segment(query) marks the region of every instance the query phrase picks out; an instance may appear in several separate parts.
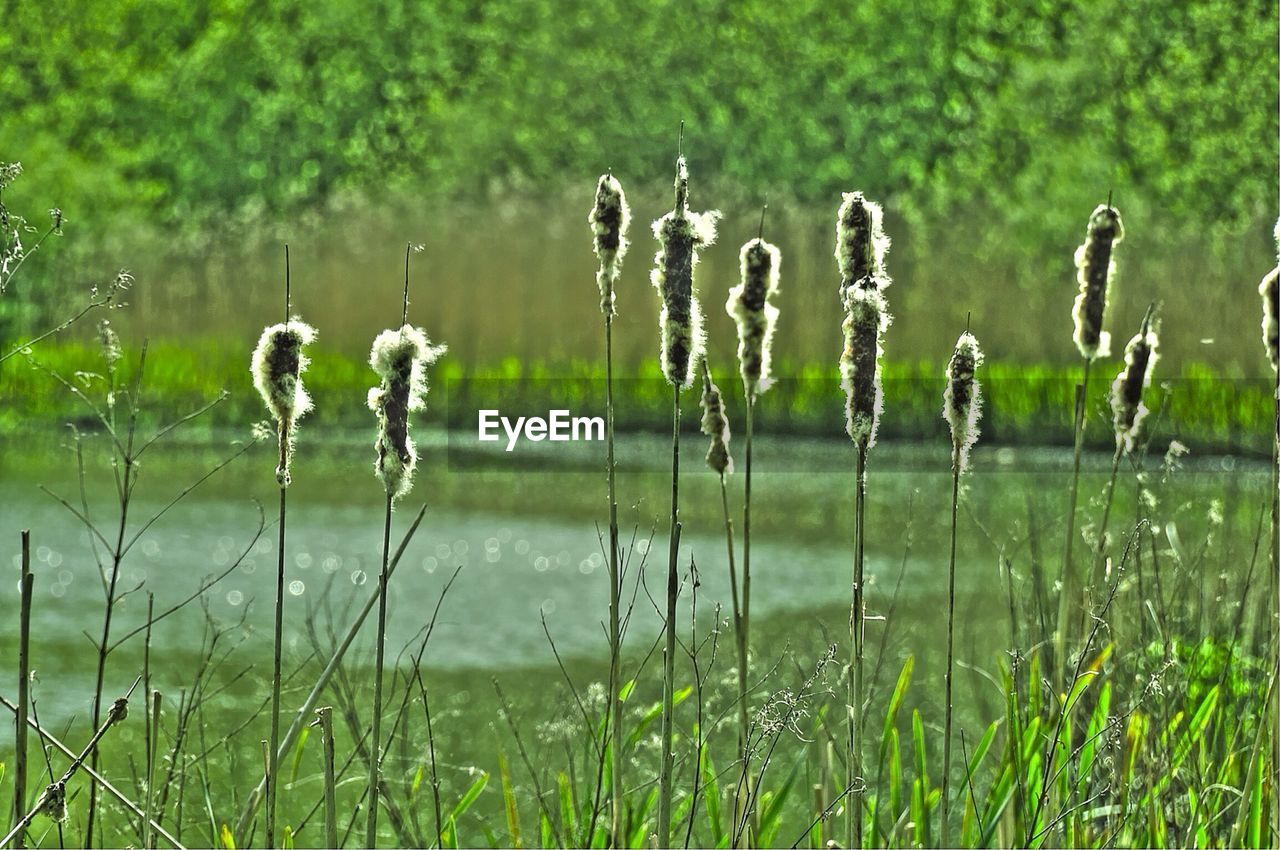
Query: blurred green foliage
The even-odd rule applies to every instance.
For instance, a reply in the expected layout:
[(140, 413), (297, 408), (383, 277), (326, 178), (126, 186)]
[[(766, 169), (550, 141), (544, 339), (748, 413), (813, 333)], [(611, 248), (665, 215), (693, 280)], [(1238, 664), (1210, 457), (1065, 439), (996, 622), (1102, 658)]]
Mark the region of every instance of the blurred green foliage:
[[(138, 4), (67, 0), (60, 3), (7, 3), (0, 38), (0, 86), (6, 93), (0, 152), (29, 164), (24, 193), (65, 207), (69, 220), (105, 225), (134, 218), (195, 226), (286, 217), (347, 191), (367, 194), (396, 189), (423, 196), (471, 196), (509, 187), (561, 186), (604, 169), (651, 180), (668, 174), (677, 121), (687, 120), (686, 145), (695, 168), (748, 192), (824, 199), (855, 186), (928, 219), (959, 209), (1001, 209), (1035, 250), (1053, 233), (1078, 231), (1082, 193), (1093, 203), (1114, 186), (1121, 204), (1139, 203), (1191, 228), (1241, 227), (1274, 213), (1277, 4), (1231, 0), (1099, 2), (980, 0), (857, 3), (684, 0), (600, 4), (583, 0), (302, 2), (152, 0)], [(978, 220), (955, 223), (974, 238), (1001, 238)]]
[[(542, 414), (553, 408), (570, 409), (577, 415), (603, 415), (604, 365), (596, 361), (528, 362), (512, 357), (473, 365), (448, 356), (431, 371), (427, 410), (421, 419), (466, 431), (476, 428), (476, 410), (496, 407), (511, 415)], [(1180, 440), (1198, 451), (1231, 451), (1267, 457), (1274, 406), (1268, 379), (1230, 380), (1204, 364), (1193, 364), (1149, 389), (1145, 400), (1152, 410), (1146, 429), (1153, 454), (1162, 455), (1171, 439)], [(226, 389), (227, 397), (194, 425), (208, 429), (243, 428), (268, 416), (252, 385), (247, 355), (237, 348), (210, 341), (152, 343), (148, 350), (144, 386), (152, 425), (162, 425), (210, 402)], [(1076, 368), (991, 363), (979, 375), (983, 390), (982, 443), (1001, 445), (1071, 445)], [(0, 434), (40, 430), (68, 422), (95, 429), (91, 411), (51, 375), (52, 371), (83, 387), (92, 387), (103, 367), (100, 347), (89, 342), (48, 342), (33, 351), (34, 369), (17, 358), (0, 368), (0, 397), (10, 400), (0, 411)], [(756, 416), (761, 432), (841, 438), (844, 434), (843, 398), (835, 365), (796, 368), (780, 364), (792, 378), (777, 381), (758, 405)], [(942, 364), (887, 361), (883, 366), (885, 405), (879, 436), (945, 445), (948, 438), (940, 407), (944, 385)], [(313, 345), (304, 381), (316, 404), (308, 425), (340, 430), (371, 428), (374, 421), (364, 402), (375, 377), (365, 362)], [(670, 391), (654, 358), (646, 361), (635, 376), (614, 382), (619, 430), (663, 432), (670, 428)], [(1108, 397), (1098, 381), (1090, 395), (1088, 442), (1097, 449), (1114, 448)], [(732, 427), (740, 431), (745, 404), (736, 372), (716, 371), (715, 379), (724, 395)], [(696, 395), (686, 393), (684, 426), (691, 432), (697, 429)], [(127, 374), (133, 375), (140, 352), (126, 349)]]

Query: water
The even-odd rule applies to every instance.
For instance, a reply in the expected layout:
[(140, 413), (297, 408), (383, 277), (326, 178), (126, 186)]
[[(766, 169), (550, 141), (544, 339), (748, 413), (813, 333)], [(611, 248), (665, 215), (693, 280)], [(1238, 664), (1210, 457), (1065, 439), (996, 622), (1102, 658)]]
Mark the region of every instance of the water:
[[(397, 542), (424, 499), (430, 506), (390, 585), (388, 653), (416, 645), (452, 573), (460, 571), (439, 614), (426, 658), (433, 670), (459, 674), (543, 671), (555, 661), (542, 622), (572, 669), (594, 671), (605, 657), (604, 622), (608, 596), (604, 483), (593, 449), (565, 448), (564, 472), (500, 466), (468, 471), (431, 458), (443, 435), (424, 435), (424, 462), (415, 492), (396, 510), (393, 538)], [(276, 557), (276, 498), (270, 450), (263, 445), (235, 461), (166, 512), (140, 536), (121, 566), (113, 641), (143, 627), (150, 593), (163, 613), (215, 579), (204, 595), (208, 617), (233, 628), (244, 663), (269, 660)], [(826, 640), (844, 644), (851, 567), (852, 451), (844, 441), (761, 441), (753, 516), (752, 607), (763, 652), (801, 649), (817, 654)], [(33, 529), (35, 663), (49, 716), (73, 714), (87, 706), (94, 652), (85, 636), (100, 634), (104, 583), (98, 576), (92, 537), (77, 517), (40, 486), (81, 510), (74, 455), (45, 441), (26, 438), (27, 446), (9, 446), (0, 465), (0, 540), (6, 541), (0, 605), (17, 612), (18, 530)], [(1012, 567), (1019, 600), (1030, 593), (1039, 566), (1050, 589), (1057, 572), (1069, 457), (1060, 451), (979, 449), (965, 495), (957, 576), (961, 629), (957, 641), (969, 658), (984, 664), (1011, 643), (1005, 558)], [(311, 652), (304, 624), (341, 631), (375, 587), (380, 564), (383, 501), (361, 438), (336, 436), (321, 446), (303, 441), (289, 495), (286, 624), (286, 655), (299, 662)], [(868, 505), (869, 610), (876, 617), (891, 612), (892, 653), (933, 655), (943, 638), (951, 488), (945, 452), (885, 444), (874, 451)], [(1158, 539), (1178, 571), (1212, 535), (1212, 566), (1197, 583), (1215, 610), (1231, 608), (1247, 565), (1266, 486), (1266, 467), (1229, 458), (1202, 458), (1161, 486), (1156, 472), (1150, 485), (1162, 499)], [(658, 633), (666, 566), (669, 496), (663, 438), (626, 434), (621, 438), (620, 517), (627, 554), (631, 650), (642, 654)], [(701, 443), (685, 451), (681, 574), (696, 564), (698, 613), (704, 628), (732, 610), (718, 480), (700, 465)], [(145, 455), (125, 539), (234, 448), (159, 444)], [(85, 441), (88, 514), (113, 545), (119, 522), (112, 475), (100, 436)], [(206, 614), (193, 603), (155, 626), (152, 653), (157, 669), (195, 653)], [(1084, 530), (1096, 522), (1110, 458), (1087, 458), (1082, 494)], [(135, 634), (112, 666), (107, 689), (129, 685), (142, 638)], [(1118, 489), (1112, 536), (1132, 526), (1134, 485), (1126, 476)], [(0, 648), (12, 660), (18, 621), (9, 615), (0, 626)], [(731, 503), (741, 545), (741, 474), (730, 477)], [(1024, 649), (1037, 640), (1036, 616), (1029, 615), (1018, 638)], [(680, 620), (688, 625), (693, 595), (686, 586)], [(368, 659), (370, 625), (353, 658)], [(886, 626), (878, 619), (869, 626), (873, 644)]]

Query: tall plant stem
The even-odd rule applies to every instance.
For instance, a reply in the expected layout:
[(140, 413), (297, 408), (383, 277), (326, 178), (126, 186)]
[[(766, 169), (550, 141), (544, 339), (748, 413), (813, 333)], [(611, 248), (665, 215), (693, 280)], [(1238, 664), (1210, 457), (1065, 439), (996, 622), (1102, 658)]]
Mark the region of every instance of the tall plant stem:
[[(746, 413), (745, 462), (744, 505), (743, 518), (743, 560), (742, 583), (742, 632), (741, 641), (745, 651), (749, 656), (750, 599), (751, 587), (750, 562), (751, 520), (754, 412), (756, 400), (754, 393), (748, 393)], [(747, 673), (745, 667), (741, 673), (745, 677)]]
[[(117, 449), (119, 457), (113, 460), (113, 467), (118, 463), (122, 468), (117, 479), (120, 516), (115, 545), (111, 552), (110, 576), (106, 587), (105, 606), (102, 635), (98, 648), (94, 696), (91, 715), (94, 728), (98, 728), (102, 722), (101, 711), (107, 658), (111, 651), (110, 636), (121, 564), (127, 548), (125, 538), (133, 488), (136, 482), (137, 468), (134, 450), (138, 409), (137, 401), (146, 362), (147, 346), (144, 342), (130, 393), (130, 407), (127, 436), (123, 447)], [(90, 784), (84, 846), (89, 849), (93, 846), (97, 807), (97, 782)], [(89, 765), (96, 773), (98, 766), (98, 752), (94, 748), (89, 755)], [(111, 432), (115, 434), (115, 402), (109, 402)]]
[(1073, 638), (1073, 626), (1077, 609), (1081, 600), (1073, 560), (1080, 471), (1083, 448), (1083, 439), (1087, 413), (1087, 396), (1088, 382), (1092, 360), (1085, 360), (1082, 382), (1077, 386), (1075, 404), (1073, 466), (1061, 578), (1061, 587), (1054, 659), (1055, 677), (1060, 679), (1059, 673), (1065, 672), (1067, 647)]
[[(756, 393), (748, 391), (746, 401), (745, 470), (743, 524), (742, 616), (739, 640), (740, 667), (739, 684), (743, 716), (747, 713), (747, 690), (746, 685), (749, 673), (750, 653), (750, 610), (751, 588), (750, 559), (754, 413), (756, 401)], [(747, 736), (748, 724), (743, 722), (743, 765), (747, 781), (748, 799), (753, 798), (751, 773), (748, 769)], [(750, 821), (752, 844), (758, 832), (759, 822), (759, 812), (757, 806), (752, 815)]]
[(315, 710), (317, 717), (316, 723), (320, 726), (322, 735), (325, 814), (325, 847), (338, 848), (335, 758), (335, 745), (332, 721), (332, 707), (326, 706)]
[(158, 747), (158, 730), (160, 721), (162, 697), (160, 690), (151, 691), (148, 718), (150, 734), (154, 741), (149, 742), (147, 749), (147, 783), (145, 800), (146, 812), (144, 819), (144, 837), (143, 846), (148, 850), (154, 850), (156, 837), (152, 825), (155, 818), (155, 801), (154, 786), (155, 766)]
[(619, 532), (616, 487), (616, 475), (612, 370), (612, 313), (605, 312), (607, 482), (609, 506), (609, 572), (610, 590), (609, 613), (610, 668), (609, 679), (609, 718), (607, 722), (610, 733), (612, 760), (611, 784), (612, 792), (611, 815), (611, 834), (614, 848), (624, 845), (622, 737), (622, 707), (619, 695), (620, 686), (621, 640), (620, 618), (621, 580), (619, 561)]
[(854, 560), (850, 625), (852, 654), (849, 679), (849, 755), (846, 788), (850, 789), (849, 796), (847, 826), (847, 843), (850, 848), (863, 848), (863, 830), (862, 813), (864, 792), (862, 788), (864, 771), (863, 742), (865, 623), (864, 567), (865, 549), (865, 508), (867, 445), (861, 444), (857, 447), (855, 474)]
[(371, 733), (368, 796), (369, 803), (367, 811), (365, 848), (376, 848), (377, 830), (377, 815), (381, 776), (382, 749), (381, 720), (383, 701), (383, 670), (385, 646), (388, 571), (390, 553), (393, 501), (393, 496), (389, 493), (386, 498), (382, 563), (379, 576), (378, 613), (375, 650), (375, 676)]
[(678, 570), (678, 555), (681, 526), (679, 520), (679, 437), (680, 423), (679, 386), (674, 386), (673, 391), (672, 483), (671, 525), (667, 587), (662, 714), (661, 732), (662, 748), (659, 783), (657, 846), (661, 848), (670, 847), (672, 812), (674, 713), (674, 663), (676, 647), (676, 606), (679, 587)]
[(961, 448), (958, 443), (953, 446), (953, 476), (950, 550), (948, 580), (947, 650), (944, 685), (945, 693), (944, 736), (944, 757), (941, 796), (941, 847), (950, 847), (950, 770), (952, 745), (953, 684), (954, 623), (955, 617), (955, 585), (959, 490), (961, 470)]
[[(282, 480), (279, 494), (278, 555), (274, 621), (273, 667), (269, 752), (267, 758), (265, 839), (267, 848), (275, 848), (278, 785), (277, 778), (279, 759), (279, 731), (281, 700), (283, 605), (286, 560), (287, 477), (287, 454), (292, 425), (287, 416), (278, 421), (277, 437), (280, 456), (280, 468), (286, 472), (286, 478)], [(288, 244), (285, 248), (285, 284), (284, 325), (288, 328), (291, 309), (291, 270)]]
[[(747, 650), (742, 620), (735, 552), (734, 533), (728, 499), (728, 491), (726, 477), (720, 474), (720, 487), (725, 528), (731, 592), (732, 610), (738, 659), (738, 692), (739, 756), (745, 773), (749, 757), (749, 716), (747, 708)], [(741, 788), (735, 795), (735, 822), (742, 820)]]
[[(26, 799), (27, 749), (30, 665), (29, 656), (31, 608), (34, 578), (30, 568), (30, 530), (22, 530), (21, 535), (21, 595), (19, 629), (18, 675), (14, 770), (14, 821), (27, 812)], [(20, 848), (24, 846), (24, 833), (18, 832), (14, 846)]]
[[(275, 848), (277, 810), (280, 719), (281, 701), (282, 666), (283, 599), (286, 562), (286, 548), (287, 488), (281, 485), (279, 492), (278, 552), (274, 622), (273, 668), (271, 701), (272, 707), (266, 786), (266, 825), (265, 842), (267, 848)], [(282, 431), (281, 439), (287, 438)]]
[(1106, 536), (1118, 477), (1118, 473), (1124, 450), (1124, 443), (1119, 441), (1115, 451), (1104, 504), (1104, 509), (1101, 524), (1099, 529), (1094, 561), (1091, 576), (1091, 581), (1096, 579), (1101, 575), (1104, 562), (1106, 543)]
[[(1273, 670), (1280, 670), (1280, 630), (1277, 626), (1277, 614), (1280, 610), (1280, 368), (1275, 371), (1274, 395), (1275, 405), (1275, 419), (1272, 445), (1271, 518), (1271, 569), (1270, 604), (1267, 609), (1270, 617), (1270, 629), (1273, 656), (1272, 660)], [(1274, 694), (1270, 707), (1272, 714), (1272, 789), (1280, 788), (1280, 688), (1273, 688)], [(1274, 793), (1271, 813), (1273, 835), (1280, 835), (1280, 793)]]

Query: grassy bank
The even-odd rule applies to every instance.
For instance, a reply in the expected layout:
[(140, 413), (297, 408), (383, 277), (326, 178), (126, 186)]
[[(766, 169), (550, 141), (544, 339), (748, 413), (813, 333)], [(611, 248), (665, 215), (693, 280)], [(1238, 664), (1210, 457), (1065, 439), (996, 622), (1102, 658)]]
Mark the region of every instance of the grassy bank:
[[(576, 415), (603, 415), (604, 372), (600, 364), (580, 361), (561, 366), (507, 359), (490, 365), (466, 366), (455, 358), (443, 360), (437, 371), (427, 419), (466, 431), (476, 430), (476, 409), (487, 407), (518, 415), (544, 414), (550, 408), (570, 409)], [(1274, 415), (1267, 379), (1231, 379), (1202, 364), (1190, 364), (1176, 378), (1163, 373), (1151, 392), (1152, 423), (1161, 439), (1177, 439), (1201, 452), (1242, 452), (1261, 457), (1268, 453), (1267, 428)], [(147, 357), (147, 388), (152, 400), (143, 414), (157, 422), (170, 421), (213, 400), (225, 389), (228, 397), (198, 421), (203, 428), (245, 428), (262, 418), (260, 401), (253, 392), (245, 353), (222, 343), (152, 344)], [(1071, 445), (1072, 436), (1071, 405), (1079, 370), (994, 363), (986, 366), (984, 443), (1011, 445)], [(42, 344), (35, 353), (36, 368), (17, 357), (0, 367), (0, 432), (37, 431), (87, 419), (83, 405), (47, 373), (53, 371), (89, 386), (102, 368), (100, 347), (89, 343), (55, 342)], [(777, 434), (841, 438), (843, 424), (836, 366), (783, 364), (776, 369), (781, 378), (756, 413), (763, 430)], [(884, 364), (885, 415), (880, 432), (887, 439), (938, 439), (946, 432), (938, 404), (943, 383), (941, 364), (890, 362)], [(308, 425), (338, 430), (366, 429), (372, 420), (363, 400), (375, 377), (365, 362), (317, 347), (307, 382), (317, 403)], [(636, 374), (617, 378), (619, 430), (660, 432), (668, 426), (667, 390), (655, 360)], [(1103, 392), (1092, 393), (1090, 446), (1111, 449), (1110, 410)], [(719, 369), (715, 375), (726, 394), (731, 420), (740, 418), (744, 409), (739, 381)]]

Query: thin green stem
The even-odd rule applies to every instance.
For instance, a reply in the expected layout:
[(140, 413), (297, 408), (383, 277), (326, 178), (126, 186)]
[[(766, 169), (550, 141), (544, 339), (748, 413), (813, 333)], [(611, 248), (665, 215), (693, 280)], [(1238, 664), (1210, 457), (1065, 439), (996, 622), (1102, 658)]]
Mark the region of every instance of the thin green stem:
[(865, 506), (867, 445), (861, 443), (857, 448), (855, 474), (854, 561), (850, 625), (852, 653), (849, 680), (849, 755), (846, 787), (850, 789), (847, 823), (847, 843), (850, 848), (862, 848), (863, 844), (864, 761), (863, 744), (865, 625), (864, 563), (865, 559)]
[[(743, 718), (747, 715), (747, 695), (746, 684), (749, 673), (750, 655), (750, 609), (751, 587), (750, 560), (752, 488), (755, 392), (748, 391), (746, 403), (745, 468), (743, 523), (742, 613), (739, 640), (740, 667), (739, 682)], [(752, 779), (749, 769), (747, 730), (749, 725), (743, 721), (743, 767), (747, 781), (748, 799), (752, 796)], [(758, 809), (751, 814), (751, 844), (759, 833), (759, 814)]]
[[(722, 472), (720, 476), (720, 486), (726, 538), (735, 640), (738, 659), (738, 706), (739, 736), (738, 745), (739, 757), (745, 770), (748, 762), (749, 726), (749, 716), (747, 708), (747, 651), (743, 626), (736, 564), (734, 535), (725, 476)], [(740, 787), (735, 791), (735, 822), (741, 819), (743, 802)]]
[(1118, 472), (1124, 450), (1124, 442), (1118, 440), (1114, 456), (1105, 499), (1102, 519), (1098, 534), (1093, 568), (1091, 580), (1095, 580), (1102, 575), (1106, 544), (1106, 537), (1118, 476)]
[(274, 619), (273, 669), (271, 703), (271, 724), (266, 783), (266, 826), (265, 843), (267, 848), (275, 848), (277, 809), (280, 719), (281, 701), (283, 606), (286, 553), (287, 487), (281, 486), (279, 491), (278, 554)]
[(1083, 371), (1082, 382), (1077, 386), (1074, 423), (1074, 443), (1072, 480), (1070, 490), (1066, 535), (1061, 573), (1059, 607), (1054, 661), (1055, 675), (1065, 671), (1067, 647), (1073, 638), (1073, 626), (1081, 599), (1073, 563), (1073, 555), (1083, 441), (1087, 415), (1087, 396), (1088, 382), (1092, 360), (1086, 360)]
[(369, 767), (368, 794), (369, 802), (366, 817), (366, 840), (365, 847), (371, 850), (377, 846), (377, 818), (381, 779), (382, 748), (381, 721), (383, 702), (383, 671), (385, 647), (387, 597), (387, 589), (393, 505), (393, 495), (389, 493), (386, 498), (382, 563), (379, 576), (378, 613), (375, 650), (375, 677), (372, 714), (371, 755)]
[(316, 710), (317, 722), (321, 729), (322, 736), (325, 816), (325, 847), (338, 848), (335, 760), (335, 745), (332, 721), (332, 707), (326, 706)]
[(614, 848), (621, 847), (625, 844), (623, 814), (622, 704), (619, 696), (621, 669), (621, 634), (620, 623), (621, 579), (619, 561), (619, 533), (616, 488), (616, 474), (612, 369), (612, 313), (605, 313), (606, 361), (606, 410), (607, 478), (609, 509), (609, 571), (610, 591), (609, 614), (610, 667), (609, 680), (609, 716), (606, 722), (609, 726), (612, 758), (611, 835)]
[(941, 796), (941, 847), (950, 847), (950, 785), (952, 741), (953, 695), (953, 678), (956, 558), (958, 523), (959, 484), (961, 472), (961, 447), (958, 443), (953, 446), (952, 466), (953, 474), (950, 550), (948, 578), (947, 650), (944, 685), (945, 693), (944, 736), (944, 757)]
[(661, 726), (662, 749), (659, 782), (657, 847), (670, 847), (672, 816), (674, 712), (674, 662), (676, 646), (676, 604), (679, 587), (678, 570), (678, 555), (681, 526), (679, 520), (679, 431), (680, 423), (679, 386), (674, 386), (673, 391), (672, 483), (671, 524), (667, 586), (663, 690)]
[[(14, 778), (14, 820), (20, 819), (27, 810), (26, 797), (27, 750), (30, 667), (30, 629), (32, 597), (34, 580), (30, 563), (30, 530), (22, 530), (21, 535), (21, 593), (19, 631), (17, 710), (15, 739)], [(20, 831), (16, 837), (14, 846), (20, 848), (24, 846), (24, 833)]]

